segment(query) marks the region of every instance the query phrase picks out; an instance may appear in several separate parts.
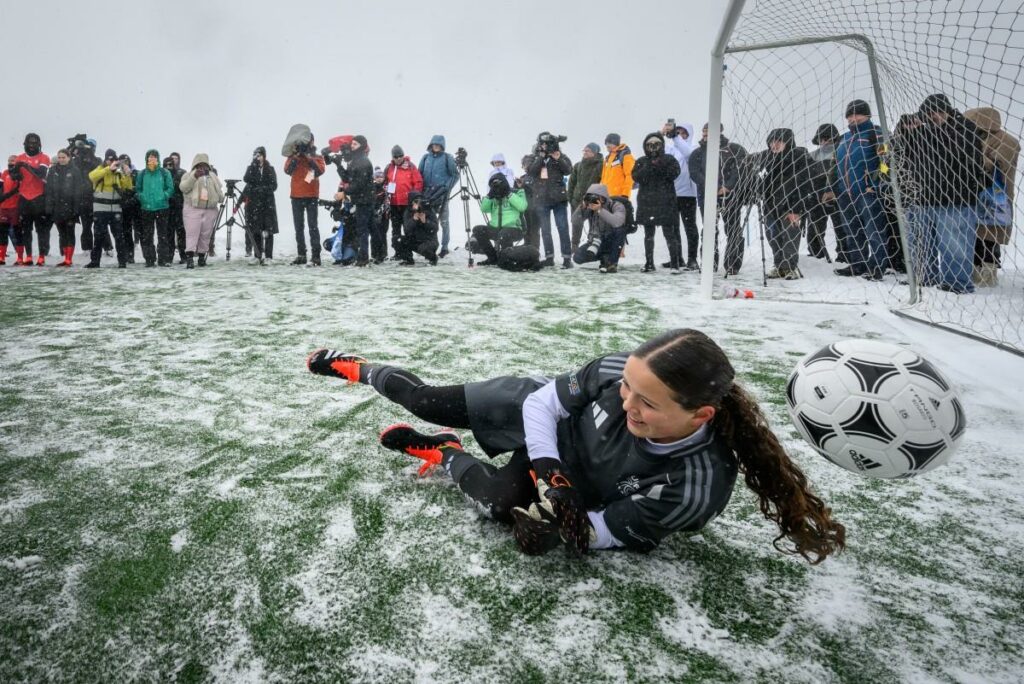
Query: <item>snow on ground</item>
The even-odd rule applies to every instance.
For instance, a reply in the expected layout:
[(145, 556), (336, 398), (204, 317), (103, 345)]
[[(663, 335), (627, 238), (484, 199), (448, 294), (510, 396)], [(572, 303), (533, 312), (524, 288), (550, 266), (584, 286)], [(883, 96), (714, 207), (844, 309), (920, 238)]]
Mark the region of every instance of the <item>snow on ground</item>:
[[(1020, 681), (1023, 671), (1024, 498), (1018, 483), (1024, 400), (1024, 361), (1014, 355), (894, 316), (881, 304), (794, 303), (746, 271), (740, 280), (757, 290), (755, 300), (698, 301), (697, 275), (639, 274), (635, 255), (617, 276), (599, 276), (592, 267), (519, 275), (466, 267), (461, 249), (436, 268), (312, 269), (216, 262), (205, 270), (2, 269), (0, 283), (9, 296), (1, 313), (0, 451), (0, 681), (161, 679), (237, 681), (608, 681), (660, 679), (718, 681)], [(558, 551), (537, 559), (519, 556), (506, 530), (482, 518), (441, 474), (418, 481), (415, 464), (376, 445), (379, 428), (410, 417), (369, 390), (310, 376), (303, 365), (307, 352), (325, 344), (406, 366), (433, 383), (453, 383), (505, 374), (556, 374), (611, 350), (628, 349), (665, 327), (700, 327), (721, 342), (745, 382), (761, 401), (784, 443), (848, 529), (848, 552), (814, 568), (773, 550), (773, 531), (741, 484), (724, 515), (697, 536), (674, 538), (647, 556), (605, 551), (577, 561)], [(828, 464), (800, 441), (785, 414), (782, 385), (796, 360), (830, 340), (867, 336), (912, 346), (936, 362), (960, 390), (971, 427), (953, 462), (914, 481), (865, 480)]]

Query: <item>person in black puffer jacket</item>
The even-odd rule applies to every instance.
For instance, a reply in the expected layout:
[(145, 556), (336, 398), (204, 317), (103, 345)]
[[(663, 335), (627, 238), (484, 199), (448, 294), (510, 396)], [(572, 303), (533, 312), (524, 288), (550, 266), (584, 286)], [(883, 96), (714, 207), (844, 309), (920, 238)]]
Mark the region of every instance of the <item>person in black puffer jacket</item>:
[(277, 188), (276, 170), (267, 160), (265, 147), (260, 146), (255, 149), (252, 162), (244, 174), (246, 206), (245, 215), (248, 231), (254, 241), (253, 247), (256, 258), (261, 265), (265, 264), (265, 259), (273, 259), (274, 236), (278, 231), (278, 225), (274, 193)]
[[(75, 243), (75, 226), (81, 207), (83, 179), (79, 170), (70, 163), (71, 159), (67, 150), (62, 149), (56, 154), (57, 163), (49, 167), (45, 192), (46, 213), (54, 223), (58, 232), (59, 247), (64, 260), (58, 266), (66, 267), (71, 266)], [(49, 246), (49, 230), (46, 234), (47, 251)], [(41, 246), (40, 253), (44, 252)]]
[(351, 144), (351, 155), (342, 184), (335, 196), (335, 200), (343, 201), (347, 198), (354, 206), (356, 235), (358, 242), (358, 255), (354, 265), (364, 267), (369, 264), (369, 248), (370, 234), (373, 220), (376, 193), (373, 178), (373, 165), (368, 158), (368, 149), (367, 139), (361, 135), (354, 135)]
[(680, 173), (680, 166), (675, 157), (665, 153), (664, 138), (660, 133), (654, 132), (645, 137), (643, 145), (645, 155), (637, 160), (633, 168), (632, 178), (638, 184), (636, 221), (644, 227), (645, 264), (642, 270), (646, 272), (654, 272), (654, 238), (656, 227), (660, 225), (669, 248), (670, 266), (673, 273), (680, 273), (682, 265), (681, 240), (679, 226), (679, 214), (676, 206), (675, 179)]
[(767, 277), (776, 278), (796, 279), (801, 277), (798, 267), (799, 251), (801, 236), (801, 221), (809, 203), (813, 203), (814, 193), (811, 171), (811, 160), (805, 148), (795, 146), (794, 132), (789, 128), (772, 130), (767, 137), (768, 150), (762, 156), (761, 193), (767, 236), (773, 253), (774, 267)]

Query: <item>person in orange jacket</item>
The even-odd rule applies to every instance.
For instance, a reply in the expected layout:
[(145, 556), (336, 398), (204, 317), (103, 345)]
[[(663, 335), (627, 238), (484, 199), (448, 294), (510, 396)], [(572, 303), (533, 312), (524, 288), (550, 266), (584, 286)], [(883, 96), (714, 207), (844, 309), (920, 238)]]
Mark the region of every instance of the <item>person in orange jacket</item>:
[(312, 138), (309, 143), (288, 157), (284, 167), (285, 173), (291, 176), (290, 194), (298, 255), (292, 262), (292, 265), (303, 265), (307, 263), (303, 216), (304, 213), (309, 226), (310, 245), (312, 252), (311, 265), (321, 266), (321, 244), (317, 219), (319, 191), (319, 177), (327, 170), (324, 158), (317, 154)]
[(630, 198), (634, 184), (632, 176), (635, 159), (629, 147), (621, 142), (621, 136), (616, 133), (609, 133), (605, 139), (605, 146), (607, 151), (602, 172), (600, 183), (606, 186), (611, 197), (621, 197)]

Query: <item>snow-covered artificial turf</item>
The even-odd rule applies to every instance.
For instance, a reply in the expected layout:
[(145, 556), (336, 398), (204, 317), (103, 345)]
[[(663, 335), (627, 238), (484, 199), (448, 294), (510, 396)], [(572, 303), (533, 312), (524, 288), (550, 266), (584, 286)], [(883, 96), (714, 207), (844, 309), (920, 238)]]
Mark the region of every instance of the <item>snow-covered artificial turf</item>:
[[(553, 681), (1019, 682), (1024, 675), (1024, 494), (1019, 481), (1024, 399), (1024, 362), (1013, 355), (894, 317), (884, 307), (781, 303), (765, 299), (699, 302), (692, 295), (699, 276), (641, 275), (635, 263), (613, 277), (589, 268), (521, 275), (465, 267), (461, 250), (437, 268), (312, 269), (216, 262), (206, 269), (1, 269), (0, 334), (0, 681)], [(815, 568), (772, 549), (773, 530), (741, 482), (725, 514), (698, 536), (676, 536), (648, 556), (604, 551), (578, 561), (559, 551), (534, 559), (518, 554), (506, 529), (482, 518), (443, 475), (417, 480), (415, 462), (376, 445), (377, 430), (408, 415), (368, 389), (312, 376), (304, 368), (306, 352), (327, 345), (408, 367), (441, 385), (505, 374), (555, 374), (608, 351), (627, 349), (666, 327), (700, 327), (721, 342), (794, 456), (848, 530), (848, 552)], [(873, 337), (911, 346), (931, 357), (959, 388), (970, 421), (963, 447), (950, 464), (918, 479), (892, 482), (868, 480), (834, 467), (799, 440), (786, 415), (782, 387), (796, 359), (826, 343), (848, 337)]]

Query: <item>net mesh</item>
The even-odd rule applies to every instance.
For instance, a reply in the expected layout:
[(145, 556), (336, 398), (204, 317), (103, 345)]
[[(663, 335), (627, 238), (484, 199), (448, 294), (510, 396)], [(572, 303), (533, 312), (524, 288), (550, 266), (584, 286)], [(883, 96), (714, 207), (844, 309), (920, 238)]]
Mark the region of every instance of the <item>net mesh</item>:
[[(1019, 219), (1016, 174), (1024, 116), (1024, 16), (1021, 2), (1000, 1), (874, 0), (762, 0), (748, 2), (729, 42), (723, 75), (723, 151), (720, 160), (720, 232), (714, 269), (727, 293), (752, 286), (768, 298), (845, 303), (882, 303), (909, 315), (1024, 351), (1024, 256), (1015, 226)], [(869, 56), (873, 49), (882, 103), (875, 92)]]

